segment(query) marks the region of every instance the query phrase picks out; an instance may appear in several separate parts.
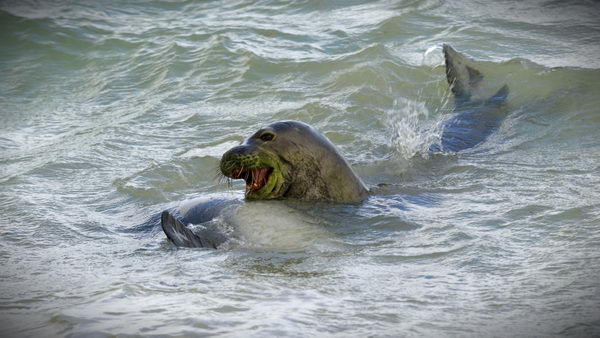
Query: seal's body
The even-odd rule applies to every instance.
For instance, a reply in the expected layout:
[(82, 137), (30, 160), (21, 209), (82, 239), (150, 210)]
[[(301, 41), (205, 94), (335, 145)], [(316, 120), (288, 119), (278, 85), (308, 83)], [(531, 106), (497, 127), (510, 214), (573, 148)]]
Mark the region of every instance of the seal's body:
[[(347, 162), (325, 136), (305, 123), (294, 121), (282, 121), (273, 123), (260, 129), (242, 144), (231, 149), (222, 156), (220, 167), (221, 173), (232, 179), (244, 179), (246, 183), (245, 199), (250, 200), (280, 199), (345, 203), (358, 203), (369, 196), (369, 191)], [(447, 44), (443, 48), (446, 64), (447, 80), (455, 97), (456, 108), (452, 117), (446, 121), (443, 127), (440, 142), (429, 147), (431, 152), (456, 152), (473, 147), (482, 142), (499, 127), (505, 115), (499, 108), (504, 104), (508, 95), (508, 87), (504, 86), (492, 95), (485, 95), (480, 72), (470, 65), (470, 60), (458, 53)], [(163, 212), (161, 222), (165, 234), (176, 246), (197, 247), (216, 247), (227, 239), (225, 235), (211, 228), (210, 221), (226, 212), (234, 213), (241, 200), (199, 200), (179, 210)], [(209, 224), (198, 231), (193, 231), (185, 225), (190, 224)]]

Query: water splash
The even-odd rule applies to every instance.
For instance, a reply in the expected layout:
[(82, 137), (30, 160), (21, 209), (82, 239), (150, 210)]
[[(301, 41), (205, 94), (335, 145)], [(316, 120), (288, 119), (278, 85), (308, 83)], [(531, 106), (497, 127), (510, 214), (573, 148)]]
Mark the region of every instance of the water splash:
[(419, 101), (415, 101), (404, 98), (395, 99), (392, 110), (388, 112), (386, 124), (387, 123), (390, 129), (390, 138), (389, 142), (393, 149), (393, 156), (406, 160), (410, 159), (419, 153), (426, 157), (428, 146), (439, 138), (439, 128), (434, 126), (428, 127), (422, 127), (428, 125), (422, 120), (427, 120), (430, 114), (425, 102)]
[(422, 65), (427, 66), (434, 67), (444, 65), (444, 58), (442, 50), (442, 45), (435, 45), (431, 46), (424, 52), (422, 60)]

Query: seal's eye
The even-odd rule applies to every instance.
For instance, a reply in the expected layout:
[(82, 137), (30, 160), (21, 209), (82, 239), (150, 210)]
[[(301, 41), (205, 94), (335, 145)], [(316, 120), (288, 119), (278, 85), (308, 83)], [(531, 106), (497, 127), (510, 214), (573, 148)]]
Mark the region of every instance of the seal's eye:
[(262, 134), (261, 134), (259, 138), (263, 141), (271, 141), (275, 139), (275, 134), (274, 134), (271, 132), (267, 131)]

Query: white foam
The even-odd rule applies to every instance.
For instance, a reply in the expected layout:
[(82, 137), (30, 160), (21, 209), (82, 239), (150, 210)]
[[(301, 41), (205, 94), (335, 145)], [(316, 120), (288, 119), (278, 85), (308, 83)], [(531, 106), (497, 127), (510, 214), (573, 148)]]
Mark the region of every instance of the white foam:
[(403, 159), (410, 159), (420, 152), (426, 151), (428, 146), (435, 138), (435, 133), (421, 129), (422, 119), (426, 119), (430, 114), (424, 102), (414, 101), (403, 98), (399, 98), (394, 101), (394, 107), (388, 114), (387, 123), (391, 130), (390, 137), (390, 143), (393, 147), (395, 155)]
[(195, 148), (188, 150), (180, 156), (184, 158), (199, 157), (204, 157), (208, 156), (210, 157), (219, 158), (228, 150), (240, 144), (239, 142), (235, 141), (229, 141), (223, 143), (212, 146), (201, 148)]
[(293, 251), (302, 250), (316, 246), (332, 236), (323, 226), (309, 216), (297, 210), (293, 209), (278, 201), (255, 201), (243, 203), (226, 221), (235, 227), (234, 236), (238, 239), (241, 246), (262, 250)]
[(428, 48), (424, 53), (422, 57), (422, 65), (426, 66), (435, 67), (439, 66), (444, 65), (444, 59), (442, 47), (441, 45), (433, 45)]

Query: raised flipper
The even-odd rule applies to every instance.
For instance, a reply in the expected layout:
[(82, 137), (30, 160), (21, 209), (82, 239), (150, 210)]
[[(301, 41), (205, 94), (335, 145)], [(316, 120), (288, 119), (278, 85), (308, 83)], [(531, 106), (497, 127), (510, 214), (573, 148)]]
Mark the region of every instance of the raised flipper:
[(195, 234), (189, 228), (176, 218), (168, 211), (164, 211), (161, 216), (161, 225), (164, 232), (170, 241), (174, 243), (176, 246), (189, 247), (203, 247), (216, 248), (216, 245), (206, 240), (204, 240)]
[(456, 107), (451, 118), (444, 122), (440, 143), (431, 145), (428, 151), (435, 152), (456, 152), (473, 147), (483, 142), (490, 135), (497, 130), (506, 115), (499, 108), (505, 103), (508, 96), (509, 90), (507, 85), (502, 86), (499, 90), (495, 90), (485, 83), (483, 74), (473, 66), (473, 62), (447, 45), (443, 45), (445, 60), (447, 80), (454, 95)]
[(473, 62), (452, 48), (452, 47), (444, 43), (443, 49), (445, 60), (447, 81), (455, 97), (457, 106), (464, 103), (484, 103), (482, 104), (492, 103), (499, 105), (505, 102), (509, 92), (508, 86), (505, 85), (493, 94), (483, 84), (484, 75), (473, 66)]

